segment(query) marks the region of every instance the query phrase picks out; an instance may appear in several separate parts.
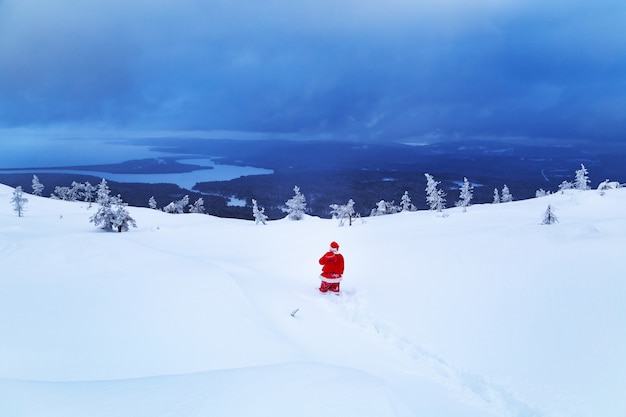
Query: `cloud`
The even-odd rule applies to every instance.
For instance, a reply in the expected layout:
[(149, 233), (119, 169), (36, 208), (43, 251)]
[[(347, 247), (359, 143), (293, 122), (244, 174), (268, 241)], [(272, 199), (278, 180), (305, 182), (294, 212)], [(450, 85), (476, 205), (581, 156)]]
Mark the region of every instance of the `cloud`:
[(621, 40), (620, 24), (626, 17), (626, 12), (618, 1), (576, 2), (522, 0), (469, 2), (457, 0), (415, 2), (406, 0), (362, 1), (212, 0), (155, 0), (75, 2), (60, 0), (49, 6), (33, 0), (5, 0), (0, 2), (0, 122), (4, 127), (91, 123), (121, 128), (164, 129), (211, 129), (315, 133), (373, 139), (392, 139), (430, 135), (434, 131), (453, 136), (511, 136), (615, 139), (626, 133), (626, 121), (622, 111), (626, 92), (623, 76), (626, 66), (626, 48)]

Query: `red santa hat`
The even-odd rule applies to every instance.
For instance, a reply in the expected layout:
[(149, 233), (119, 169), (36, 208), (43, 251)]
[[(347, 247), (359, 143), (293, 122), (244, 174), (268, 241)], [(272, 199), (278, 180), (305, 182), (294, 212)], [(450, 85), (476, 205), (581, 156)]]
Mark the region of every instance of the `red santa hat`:
[(333, 242), (330, 243), (330, 248), (335, 250), (339, 250), (339, 246), (338, 243), (333, 241)]

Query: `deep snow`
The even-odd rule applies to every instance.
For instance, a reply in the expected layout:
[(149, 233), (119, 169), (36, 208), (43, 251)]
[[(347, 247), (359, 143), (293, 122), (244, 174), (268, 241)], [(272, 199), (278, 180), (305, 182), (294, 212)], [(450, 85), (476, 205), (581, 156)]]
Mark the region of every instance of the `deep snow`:
[[(0, 416), (134, 416), (555, 416), (624, 417), (626, 413), (626, 212), (626, 189), (569, 191), (540, 198), (497, 205), (486, 204), (445, 210), (446, 215), (425, 211), (362, 219), (350, 226), (338, 227), (337, 221), (309, 217), (299, 222), (278, 219), (265, 226), (248, 221), (193, 214), (174, 215), (143, 208), (128, 208), (139, 227), (123, 234), (102, 232), (87, 220), (96, 207), (28, 195), (25, 217), (19, 219), (9, 203), (14, 189), (0, 184)], [(347, 264), (342, 296), (318, 294), (318, 261), (332, 239), (339, 242)], [(560, 222), (550, 226), (540, 224), (547, 205), (551, 203)]]

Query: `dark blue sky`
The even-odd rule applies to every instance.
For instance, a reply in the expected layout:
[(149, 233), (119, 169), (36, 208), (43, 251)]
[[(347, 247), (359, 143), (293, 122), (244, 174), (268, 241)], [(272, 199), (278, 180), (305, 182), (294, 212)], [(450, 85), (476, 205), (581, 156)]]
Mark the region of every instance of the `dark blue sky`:
[(620, 141), (626, 137), (626, 4), (623, 0), (388, 0), (384, 1), (356, 0), (100, 0), (78, 1), (0, 0), (0, 128), (38, 128), (197, 131), (226, 130), (376, 140), (399, 140), (433, 138), (546, 138), (570, 141), (581, 139)]

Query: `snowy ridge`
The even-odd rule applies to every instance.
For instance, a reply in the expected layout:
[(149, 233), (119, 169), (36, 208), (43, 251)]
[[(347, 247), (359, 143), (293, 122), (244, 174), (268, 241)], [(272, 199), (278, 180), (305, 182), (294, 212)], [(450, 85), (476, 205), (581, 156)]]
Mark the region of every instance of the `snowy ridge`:
[[(625, 410), (626, 332), (624, 244), (626, 236), (626, 190), (572, 191), (524, 201), (446, 210), (447, 217), (425, 211), (367, 218), (339, 228), (336, 221), (307, 217), (301, 221), (278, 220), (265, 225), (198, 214), (173, 215), (142, 208), (128, 208), (139, 226), (126, 233), (104, 233), (87, 221), (95, 207), (29, 196), (24, 217), (18, 218), (9, 203), (13, 189), (0, 184), (0, 332), (0, 416), (239, 416), (243, 415), (352, 416), (590, 416), (622, 417)], [(341, 296), (318, 294), (319, 258), (331, 240), (337, 240), (347, 261)], [(559, 224), (539, 225), (547, 204), (554, 206)]]

